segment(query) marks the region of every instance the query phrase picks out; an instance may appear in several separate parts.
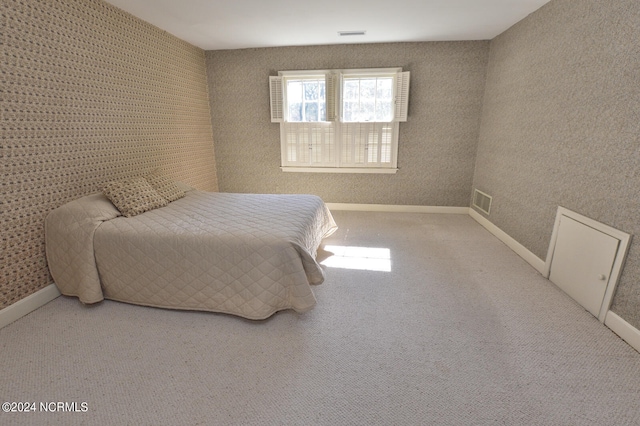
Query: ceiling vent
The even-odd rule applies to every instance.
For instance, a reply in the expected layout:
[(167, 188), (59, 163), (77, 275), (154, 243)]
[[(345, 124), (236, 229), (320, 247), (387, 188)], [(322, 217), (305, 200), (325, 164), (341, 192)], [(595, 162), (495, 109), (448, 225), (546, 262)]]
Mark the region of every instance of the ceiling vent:
[(488, 215), (490, 214), (491, 205), (492, 201), (492, 197), (485, 193), (474, 188), (473, 206), (482, 211)]
[(360, 30), (358, 31), (338, 31), (338, 34), (341, 36), (352, 36), (365, 35), (366, 33), (366, 31)]

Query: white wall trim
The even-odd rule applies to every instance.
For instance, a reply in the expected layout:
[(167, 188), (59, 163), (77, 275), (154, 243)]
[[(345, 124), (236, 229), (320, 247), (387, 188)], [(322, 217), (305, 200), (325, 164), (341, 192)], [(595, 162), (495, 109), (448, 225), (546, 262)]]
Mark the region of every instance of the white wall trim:
[[(360, 204), (326, 203), (330, 210), (370, 211), (379, 212), (437, 213), (468, 214), (482, 226), (505, 244), (547, 279), (549, 272), (549, 265), (472, 208), (462, 207), (416, 206), (381, 205), (377, 204)], [(604, 324), (636, 350), (640, 353), (640, 331), (612, 311), (608, 310)]]
[(50, 285), (16, 302), (1, 310), (0, 311), (0, 329), (46, 304), (61, 295), (61, 294), (55, 284), (50, 284)]
[(517, 241), (499, 228), (473, 209), (469, 207), (469, 215), (492, 234), (504, 243), (517, 254), (527, 262), (535, 269), (544, 276), (546, 269), (545, 262), (538, 257)]
[(608, 311), (605, 320), (605, 325), (637, 351), (640, 352), (640, 331), (634, 327), (612, 311)]
[[(468, 214), (482, 226), (504, 243), (544, 276), (548, 272), (545, 262), (539, 258), (495, 225), (471, 208), (465, 207), (415, 206), (382, 205), (376, 204), (361, 204), (327, 203), (328, 207), (332, 210), (369, 211), (388, 212), (430, 213)], [(55, 299), (61, 294), (55, 284), (50, 285), (5, 308), (0, 311), (0, 329)], [(604, 324), (640, 353), (640, 331), (612, 311), (608, 311)]]
[(375, 212), (390, 212), (413, 213), (427, 213), (450, 214), (468, 214), (470, 208), (466, 207), (429, 206), (407, 205), (366, 204), (333, 203), (326, 203), (326, 204), (330, 210), (366, 211)]
[(343, 173), (360, 174), (396, 174), (398, 170), (397, 168), (378, 168), (366, 167), (358, 168), (336, 167), (304, 167), (282, 166), (280, 168), (282, 172), (307, 173)]
[(452, 214), (468, 214), (475, 220), (492, 234), (504, 243), (517, 254), (544, 276), (546, 271), (546, 263), (539, 258), (525, 247), (470, 207), (423, 206), (409, 205), (360, 204), (338, 203), (325, 203), (330, 210), (366, 211), (379, 212), (429, 213)]
[[(546, 278), (548, 278), (550, 268), (548, 262), (544, 262), (510, 236), (481, 215), (471, 207), (468, 214), (495, 236), (506, 244), (510, 248), (537, 270)], [(640, 353), (640, 331), (612, 311), (607, 311), (604, 324), (636, 350)], [(550, 255), (553, 253), (550, 248)], [(628, 248), (624, 248), (625, 252)]]

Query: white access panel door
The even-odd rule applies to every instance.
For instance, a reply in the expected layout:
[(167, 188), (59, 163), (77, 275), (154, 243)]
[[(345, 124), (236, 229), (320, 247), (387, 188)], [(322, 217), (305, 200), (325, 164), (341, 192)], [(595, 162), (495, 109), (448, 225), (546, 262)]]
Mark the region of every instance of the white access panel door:
[(596, 317), (599, 315), (620, 242), (620, 240), (566, 216), (561, 216), (560, 220), (555, 248), (552, 259), (549, 279)]

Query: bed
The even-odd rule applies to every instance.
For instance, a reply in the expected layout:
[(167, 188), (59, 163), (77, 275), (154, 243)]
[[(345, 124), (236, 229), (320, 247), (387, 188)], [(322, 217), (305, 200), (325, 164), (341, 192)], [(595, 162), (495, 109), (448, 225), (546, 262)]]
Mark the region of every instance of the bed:
[(327, 207), (319, 197), (309, 195), (244, 194), (219, 193), (190, 190), (181, 198), (133, 217), (125, 217), (103, 193), (90, 195), (63, 205), (50, 213), (45, 220), (46, 251), (49, 270), (61, 294), (78, 297), (85, 304), (97, 303), (104, 299), (156, 307), (226, 313), (254, 320), (264, 319), (281, 310), (292, 309), (301, 313), (309, 310), (317, 303), (311, 287), (324, 281), (324, 272), (315, 259), (321, 240), (334, 232), (337, 227)]

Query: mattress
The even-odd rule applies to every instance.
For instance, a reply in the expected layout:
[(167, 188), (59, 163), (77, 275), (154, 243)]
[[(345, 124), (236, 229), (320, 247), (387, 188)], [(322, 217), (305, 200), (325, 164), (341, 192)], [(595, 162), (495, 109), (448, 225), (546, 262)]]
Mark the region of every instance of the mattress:
[(325, 273), (315, 259), (321, 240), (335, 231), (337, 227), (327, 207), (319, 197), (310, 195), (238, 194), (189, 191), (186, 196), (163, 207), (129, 218), (122, 217), (102, 194), (94, 194), (61, 207), (48, 215), (46, 222), (47, 257), (53, 278), (62, 294), (76, 296), (84, 303), (96, 303), (104, 298), (135, 304), (167, 308), (219, 312), (242, 316), (251, 319), (263, 319), (285, 308), (305, 313), (317, 303), (310, 285), (323, 283)]

